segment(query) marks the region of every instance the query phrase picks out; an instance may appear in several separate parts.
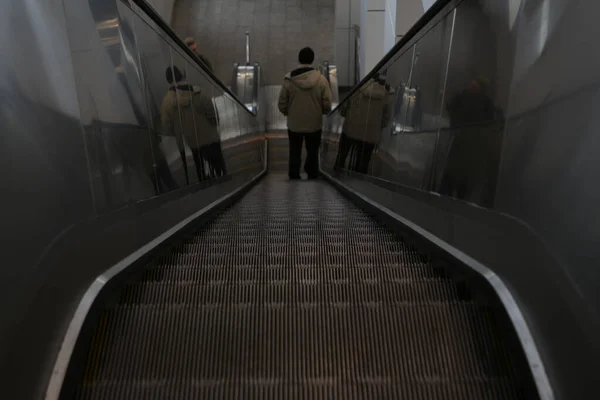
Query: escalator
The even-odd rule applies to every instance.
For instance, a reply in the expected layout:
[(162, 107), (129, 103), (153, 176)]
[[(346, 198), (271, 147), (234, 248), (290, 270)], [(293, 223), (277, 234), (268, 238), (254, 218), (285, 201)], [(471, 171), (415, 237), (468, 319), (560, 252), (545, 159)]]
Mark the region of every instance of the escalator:
[[(545, 22), (526, 23), (534, 7), (492, 6), (493, 1), (438, 0), (323, 120), (320, 172), (323, 180), (291, 182), (280, 172), (288, 165), (286, 123), (277, 108), (278, 86), (262, 86), (260, 63), (237, 65), (234, 83), (229, 89), (177, 35), (145, 0), (97, 0), (38, 3), (11, 0), (2, 25), (18, 33), (15, 40), (0, 39), (9, 63), (0, 63), (0, 92), (6, 100), (0, 121), (7, 145), (0, 148), (12, 167), (5, 170), (4, 222), (0, 364), (4, 399), (354, 398), (432, 399), (594, 399), (600, 367), (600, 325), (594, 269), (598, 234), (589, 174), (598, 170), (595, 157), (581, 156), (596, 136), (590, 105), (598, 103), (597, 76), (573, 67), (568, 74), (549, 67), (558, 58), (581, 65), (589, 51), (565, 43), (581, 43), (583, 29), (594, 39), (593, 1), (564, 7), (565, 18), (555, 18), (562, 31), (549, 35), (537, 61), (529, 60), (530, 26), (546, 30)], [(338, 67), (328, 63), (322, 69), (335, 93)], [(553, 85), (571, 76), (583, 78), (566, 91)], [(164, 100), (192, 91), (195, 97), (188, 103)], [(372, 84), (382, 86), (382, 96), (363, 95)], [(473, 123), (471, 105), (481, 109), (483, 118)], [(591, 23), (574, 25), (572, 18), (590, 16)], [(546, 4), (538, 11), (545, 15), (552, 6)], [(42, 59), (31, 64), (31, 53)]]
[(77, 343), (60, 398), (97, 399), (288, 398), (499, 399), (535, 399), (538, 395), (518, 342), (505, 317), (492, 302), (476, 301), (469, 286), (455, 280), (427, 254), (422, 254), (324, 181), (289, 182), (284, 175), (269, 174), (241, 199), (204, 224), (122, 283), (111, 300), (97, 306), (95, 317)]

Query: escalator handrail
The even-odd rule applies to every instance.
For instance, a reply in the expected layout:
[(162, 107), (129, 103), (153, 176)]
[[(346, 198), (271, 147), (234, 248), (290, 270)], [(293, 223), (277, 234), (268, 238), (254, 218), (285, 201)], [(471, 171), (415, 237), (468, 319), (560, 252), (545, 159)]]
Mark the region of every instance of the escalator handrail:
[(375, 66), (359, 83), (354, 86), (346, 96), (328, 115), (331, 116), (335, 114), (338, 110), (349, 99), (377, 73), (384, 67), (387, 62), (391, 59), (411, 40), (431, 21), (450, 3), (456, 0), (437, 0), (406, 33), (384, 56)]
[(183, 41), (170, 27), (167, 23), (149, 3), (145, 0), (129, 0), (134, 3), (149, 17), (153, 20), (162, 31), (168, 35), (180, 49), (184, 51), (203, 71), (216, 84), (225, 92), (230, 95), (233, 100), (239, 104), (243, 110), (256, 117), (256, 113), (249, 110), (237, 96), (229, 89), (225, 85), (219, 78), (203, 64), (199, 58)]

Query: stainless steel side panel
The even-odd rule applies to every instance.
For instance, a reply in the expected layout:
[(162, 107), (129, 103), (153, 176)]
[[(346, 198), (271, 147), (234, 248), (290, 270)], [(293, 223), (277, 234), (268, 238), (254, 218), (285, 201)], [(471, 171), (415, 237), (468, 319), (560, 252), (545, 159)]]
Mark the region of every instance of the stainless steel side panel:
[(94, 204), (89, 181), (86, 146), (79, 119), (80, 112), (64, 14), (61, 1), (54, 0), (45, 2), (27, 1), (3, 2), (0, 6), (0, 48), (2, 52), (0, 63), (0, 134), (2, 141), (0, 156), (4, 162), (0, 174), (2, 185), (2, 252), (4, 259), (0, 268), (0, 371), (6, 386), (11, 382), (8, 373), (15, 358), (19, 357), (18, 348), (10, 339), (14, 337), (32, 298), (52, 273), (40, 267), (40, 260), (56, 238), (72, 226), (81, 222), (94, 213)]

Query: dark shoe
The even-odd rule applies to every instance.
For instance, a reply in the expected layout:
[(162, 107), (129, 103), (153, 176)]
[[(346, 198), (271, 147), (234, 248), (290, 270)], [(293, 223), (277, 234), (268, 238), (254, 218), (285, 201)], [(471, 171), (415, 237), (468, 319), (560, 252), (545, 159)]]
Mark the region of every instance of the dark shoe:
[(319, 178), (319, 175), (309, 175), (308, 178), (308, 180), (315, 180)]
[(289, 180), (301, 180), (301, 178), (298, 174), (298, 176), (289, 176)]

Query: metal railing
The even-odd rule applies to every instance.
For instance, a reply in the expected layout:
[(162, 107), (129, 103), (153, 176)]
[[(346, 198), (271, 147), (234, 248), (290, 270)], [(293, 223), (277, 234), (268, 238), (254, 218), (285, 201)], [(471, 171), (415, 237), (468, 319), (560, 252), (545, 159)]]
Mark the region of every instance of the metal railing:
[(359, 84), (360, 80), (360, 72), (361, 68), (360, 57), (360, 27), (357, 25), (352, 25), (352, 29), (354, 32), (354, 78), (353, 85)]

